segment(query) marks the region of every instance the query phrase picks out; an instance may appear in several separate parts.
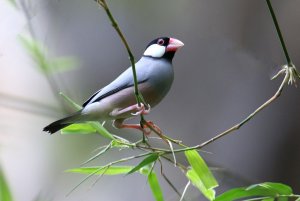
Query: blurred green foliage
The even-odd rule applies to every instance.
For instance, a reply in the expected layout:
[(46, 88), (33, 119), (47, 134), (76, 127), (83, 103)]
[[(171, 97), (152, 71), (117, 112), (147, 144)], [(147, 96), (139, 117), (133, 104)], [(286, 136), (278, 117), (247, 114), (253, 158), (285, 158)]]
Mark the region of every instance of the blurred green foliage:
[(6, 180), (4, 176), (4, 174), (1, 168), (0, 169), (0, 201), (13, 201), (13, 199), (8, 185)]
[(46, 47), (41, 43), (37, 40), (27, 36), (21, 35), (20, 35), (19, 39), (21, 43), (26, 50), (31, 56), (36, 63), (39, 71), (43, 72), (43, 73), (47, 74), (60, 71), (65, 71), (73, 69), (77, 66), (77, 63), (74, 58), (67, 57), (53, 58), (50, 59), (47, 55), (48, 51)]
[(16, 8), (17, 8), (17, 5), (16, 0), (7, 0), (8, 2)]
[(257, 198), (256, 200), (274, 201), (276, 200), (281, 201), (296, 200), (296, 198), (300, 199), (300, 195), (294, 195), (292, 189), (288, 186), (284, 184), (279, 183), (265, 182), (266, 183), (255, 184), (248, 187), (243, 187), (231, 189), (228, 191), (218, 196), (215, 200), (216, 201), (221, 201), (236, 200), (240, 199), (247, 200), (253, 200)]

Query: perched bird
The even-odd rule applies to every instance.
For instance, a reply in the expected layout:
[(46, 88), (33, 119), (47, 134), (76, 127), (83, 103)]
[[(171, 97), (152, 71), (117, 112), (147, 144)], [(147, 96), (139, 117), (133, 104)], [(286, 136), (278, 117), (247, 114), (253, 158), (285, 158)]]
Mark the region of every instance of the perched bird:
[(148, 114), (151, 106), (152, 108), (156, 105), (163, 99), (168, 92), (172, 84), (174, 76), (172, 64), (172, 60), (176, 51), (184, 45), (182, 42), (174, 38), (164, 37), (160, 37), (149, 43), (140, 60), (135, 64), (138, 84), (138, 88), (148, 106), (142, 103), (138, 106), (134, 93), (134, 81), (131, 66), (126, 70), (113, 81), (95, 93), (83, 104), (83, 108), (79, 111), (64, 118), (56, 121), (46, 126), (43, 130), (52, 134), (63, 128), (72, 124), (88, 121), (100, 121), (113, 120), (113, 126), (117, 128), (135, 128), (145, 131), (139, 124), (123, 124), (124, 120), (140, 114)]

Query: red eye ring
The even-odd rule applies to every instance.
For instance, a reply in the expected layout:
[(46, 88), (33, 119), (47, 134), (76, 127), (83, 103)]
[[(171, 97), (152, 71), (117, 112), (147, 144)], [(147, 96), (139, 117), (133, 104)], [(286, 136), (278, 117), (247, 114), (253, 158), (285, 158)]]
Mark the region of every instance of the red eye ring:
[(163, 45), (164, 44), (164, 40), (163, 39), (159, 39), (157, 42), (158, 45)]

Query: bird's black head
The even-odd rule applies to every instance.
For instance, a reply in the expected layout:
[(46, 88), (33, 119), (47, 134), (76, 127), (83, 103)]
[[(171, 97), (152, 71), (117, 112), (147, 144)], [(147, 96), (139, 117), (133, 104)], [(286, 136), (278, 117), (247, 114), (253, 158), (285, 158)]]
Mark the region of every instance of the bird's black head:
[(184, 45), (182, 42), (177, 39), (173, 38), (165, 37), (160, 37), (150, 42), (146, 48), (146, 49), (143, 55), (144, 56), (155, 58), (164, 58), (169, 60), (172, 61), (176, 51)]

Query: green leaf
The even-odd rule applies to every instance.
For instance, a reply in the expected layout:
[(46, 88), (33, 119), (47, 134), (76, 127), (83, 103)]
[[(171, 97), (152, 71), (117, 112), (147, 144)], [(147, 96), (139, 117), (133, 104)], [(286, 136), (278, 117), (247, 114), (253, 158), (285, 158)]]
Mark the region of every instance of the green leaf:
[(292, 193), (292, 188), (284, 184), (280, 183), (264, 182), (264, 183), (252, 185), (246, 189), (248, 190), (258, 188), (263, 188), (267, 189), (275, 194), (286, 195), (291, 195)]
[(234, 200), (242, 198), (250, 197), (255, 196), (268, 196), (266, 195), (262, 195), (265, 193), (261, 192), (255, 192), (251, 190), (247, 191), (246, 188), (242, 187), (240, 188), (238, 188), (232, 189), (218, 196), (215, 200), (216, 201), (221, 201)]
[(58, 57), (60, 58), (51, 59), (53, 60), (49, 61), (49, 65), (51, 66), (51, 71), (61, 71), (59, 72), (67, 71), (73, 69), (78, 66), (78, 63), (74, 58), (70, 57)]
[(42, 44), (32, 38), (24, 36), (21, 35), (19, 38), (23, 46), (36, 62), (40, 70), (45, 73), (49, 73), (47, 72), (51, 70), (50, 69), (49, 63), (45, 55), (46, 49)]
[(21, 42), (21, 43), (26, 50), (32, 57), (35, 61), (40, 71), (47, 74), (50, 73), (60, 71), (64, 71), (72, 69), (72, 68), (77, 66), (77, 62), (72, 58), (67, 57), (63, 57), (51, 59), (46, 55), (48, 51), (46, 47), (41, 43), (37, 40), (33, 38), (21, 35), (19, 38)]
[(7, 0), (8, 2), (16, 8), (17, 8), (17, 5), (16, 0)]
[(139, 170), (140, 173), (146, 176), (147, 176), (148, 182), (154, 197), (156, 201), (164, 201), (163, 194), (158, 180), (156, 174), (151, 167), (147, 166), (145, 166)]
[(13, 201), (13, 199), (9, 189), (9, 187), (4, 177), (4, 175), (1, 169), (0, 170), (0, 200), (3, 201)]
[(96, 132), (100, 134), (104, 137), (112, 140), (115, 140), (114, 136), (105, 128), (98, 122), (88, 122), (96, 131)]
[(117, 148), (121, 148), (121, 149), (125, 148), (136, 147), (136, 144), (134, 143), (132, 143), (126, 139), (117, 135), (113, 135), (113, 137), (117, 140), (113, 140), (111, 144), (113, 146), (111, 147)]
[(205, 162), (196, 150), (189, 150), (184, 152), (188, 161), (192, 168), (197, 174), (199, 178), (203, 184), (206, 189), (212, 189), (218, 186), (218, 184), (215, 178), (209, 169), (206, 163)]
[(62, 129), (61, 130), (61, 134), (88, 134), (95, 133), (96, 131), (96, 129), (94, 127), (87, 123), (76, 123), (78, 124), (73, 124)]
[(64, 128), (61, 130), (61, 134), (91, 134), (96, 133), (100, 134), (106, 138), (113, 140), (115, 140), (115, 139), (112, 134), (111, 134), (98, 122), (94, 122), (90, 121), (90, 122), (83, 123), (73, 124)]
[[(125, 148), (130, 148), (129, 143), (130, 145), (130, 142), (121, 140), (113, 140), (111, 146), (115, 148), (122, 148), (120, 149)], [(116, 137), (115, 135), (114, 137)]]
[(153, 194), (153, 197), (154, 195), (156, 201), (162, 201), (164, 200), (162, 191), (158, 180), (155, 172), (151, 171), (149, 175), (148, 176), (148, 181)]
[(147, 157), (143, 160), (136, 166), (127, 173), (127, 175), (131, 174), (139, 170), (145, 166), (155, 161), (159, 158), (159, 154), (153, 153), (155, 154), (152, 154)]
[(186, 174), (187, 177), (195, 187), (197, 187), (200, 191), (206, 198), (210, 200), (214, 200), (215, 198), (215, 190), (213, 189), (207, 189), (204, 185), (202, 181), (199, 177), (198, 175), (193, 168), (189, 170), (188, 170)]
[[(90, 122), (86, 122), (87, 125), (88, 123), (90, 127), (89, 130), (91, 131), (93, 130), (92, 134), (93, 133), (96, 132), (109, 139), (114, 140), (115, 140), (114, 136), (109, 132), (98, 122), (88, 121)], [(73, 107), (77, 110), (81, 110), (82, 108), (81, 106), (76, 103), (71, 99), (67, 96), (61, 92), (60, 91), (60, 95)], [(90, 129), (91, 128), (93, 129)]]
[(273, 198), (264, 198), (266, 199), (262, 199), (262, 201), (275, 201), (275, 199)]
[(133, 168), (133, 166), (97, 166), (95, 167), (87, 167), (77, 168), (66, 170), (66, 172), (78, 173), (83, 174), (90, 174), (103, 175), (101, 174), (108, 175), (114, 175), (125, 174)]
[(111, 146), (111, 143), (109, 144), (103, 149), (98, 153), (86, 161), (82, 164), (80, 165), (82, 165), (86, 164), (95, 159), (98, 157), (99, 157), (111, 148), (112, 144)]
[(233, 200), (250, 197), (266, 197), (275, 198), (279, 195), (282, 195), (287, 196), (292, 195), (292, 189), (288, 186), (284, 184), (278, 183), (264, 182), (266, 183), (255, 184), (248, 187), (243, 187), (232, 189), (218, 196), (215, 200), (216, 201), (222, 201)]
[(64, 93), (60, 92), (59, 94), (64, 98), (66, 102), (70, 104), (73, 108), (77, 110), (81, 110), (82, 108), (82, 106), (81, 106), (76, 103), (66, 95)]

